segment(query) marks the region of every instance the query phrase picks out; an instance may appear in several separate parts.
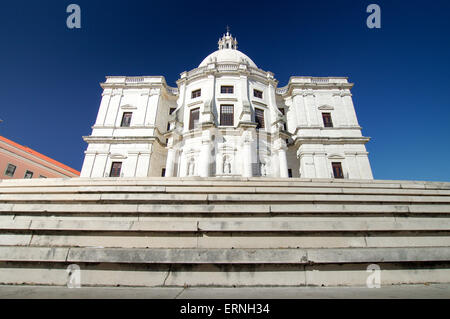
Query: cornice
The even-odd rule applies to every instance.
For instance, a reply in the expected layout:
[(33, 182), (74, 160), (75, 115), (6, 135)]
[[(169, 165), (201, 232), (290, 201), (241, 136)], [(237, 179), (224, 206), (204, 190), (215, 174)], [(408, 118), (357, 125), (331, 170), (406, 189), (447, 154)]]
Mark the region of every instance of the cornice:
[[(148, 89), (149, 93), (144, 92), (143, 95), (148, 94), (149, 95), (165, 93), (171, 96), (178, 96), (178, 88), (168, 86), (163, 76), (143, 76), (137, 77), (115, 76), (108, 76), (106, 81), (99, 84), (104, 90), (102, 96), (109, 95), (119, 95), (119, 91), (116, 90), (121, 90), (120, 94), (123, 94), (123, 89)], [(160, 89), (164, 88), (163, 92), (159, 91), (151, 91)], [(154, 80), (159, 80), (159, 82), (155, 82)]]
[(295, 138), (294, 136), (294, 144), (300, 144), (298, 145), (307, 144), (323, 144), (327, 145), (338, 144), (365, 144), (370, 141), (370, 137), (300, 137), (296, 136)]
[[(299, 95), (292, 92), (294, 89), (305, 90), (314, 90), (329, 89), (350, 90), (355, 84), (347, 82), (348, 78), (344, 77), (291, 77), (288, 84), (286, 86), (276, 89), (276, 94), (285, 97)], [(345, 95), (351, 94), (352, 93), (346, 92)]]
[(135, 143), (152, 144), (155, 140), (160, 145), (165, 147), (165, 143), (162, 143), (158, 136), (149, 136), (129, 137), (131, 136), (123, 137), (98, 136), (83, 136), (84, 141), (90, 144), (137, 144)]
[(245, 64), (232, 62), (215, 62), (202, 67), (194, 69), (190, 71), (185, 71), (180, 74), (180, 79), (176, 82), (178, 86), (179, 85), (185, 82), (190, 82), (198, 79), (205, 78), (212, 75), (216, 76), (226, 74), (234, 74), (239, 75), (257, 80), (262, 82), (266, 84), (271, 83), (275, 86), (279, 83), (274, 77), (273, 73), (249, 66)]
[(315, 126), (297, 126), (295, 130), (293, 135), (295, 135), (297, 134), (299, 130), (321, 130), (325, 131), (336, 130), (357, 130), (361, 131), (362, 129), (362, 127), (358, 126), (339, 126), (333, 127), (327, 128), (329, 127)]
[(262, 102), (258, 101), (252, 99), (251, 102), (251, 103), (255, 104), (259, 106), (262, 106), (268, 108), (267, 104)]

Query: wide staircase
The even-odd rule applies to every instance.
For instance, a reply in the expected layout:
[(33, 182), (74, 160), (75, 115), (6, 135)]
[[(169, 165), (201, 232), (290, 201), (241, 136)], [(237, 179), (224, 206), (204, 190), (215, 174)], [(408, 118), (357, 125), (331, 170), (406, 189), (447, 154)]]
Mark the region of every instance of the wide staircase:
[(336, 286), (343, 285), (364, 286), (374, 270), (380, 269), (381, 285), (450, 282), (450, 183), (429, 182), (340, 180), (322, 179), (210, 178), (86, 179), (69, 179), (4, 180), (0, 182), (0, 284), (65, 285), (73, 279), (73, 273), (79, 269), (82, 286)]

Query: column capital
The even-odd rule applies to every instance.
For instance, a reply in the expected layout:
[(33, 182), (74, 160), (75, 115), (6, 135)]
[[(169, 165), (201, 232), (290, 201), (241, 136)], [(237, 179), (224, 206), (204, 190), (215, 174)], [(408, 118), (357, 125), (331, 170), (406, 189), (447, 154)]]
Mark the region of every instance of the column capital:
[(287, 150), (286, 141), (283, 139), (280, 138), (273, 142), (273, 147), (276, 151), (280, 151), (281, 150), (285, 151)]

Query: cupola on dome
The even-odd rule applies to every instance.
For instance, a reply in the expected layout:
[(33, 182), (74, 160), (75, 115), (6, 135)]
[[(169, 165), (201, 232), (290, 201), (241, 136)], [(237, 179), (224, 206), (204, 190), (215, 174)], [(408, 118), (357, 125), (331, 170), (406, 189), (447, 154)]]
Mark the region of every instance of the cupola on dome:
[(248, 63), (252, 67), (257, 68), (257, 65), (246, 55), (237, 49), (237, 41), (228, 31), (218, 42), (219, 50), (216, 51), (207, 56), (200, 64), (199, 67), (203, 67), (210, 63), (214, 62), (221, 63), (227, 62), (236, 63)]

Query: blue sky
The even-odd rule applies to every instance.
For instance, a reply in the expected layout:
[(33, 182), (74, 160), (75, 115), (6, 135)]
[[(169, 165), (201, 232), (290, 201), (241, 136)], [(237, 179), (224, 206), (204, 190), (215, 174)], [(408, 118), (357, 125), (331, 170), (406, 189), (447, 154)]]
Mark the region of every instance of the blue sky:
[[(39, 1), (3, 1), (0, 7), (0, 95), (0, 134), (80, 170), (87, 145), (81, 137), (91, 133), (101, 98), (100, 82), (104, 81), (106, 75), (163, 75), (172, 87), (182, 71), (193, 69), (210, 53), (216, 50), (218, 40), (228, 24), (239, 42), (239, 49), (251, 57), (260, 68), (274, 72), (280, 86), (285, 86), (292, 75), (333, 76), (347, 76), (355, 85), (352, 91), (357, 114), (364, 135), (373, 138), (367, 145), (374, 176), (378, 179), (398, 179), (450, 181), (450, 0), (413, 1), (360, 1), (354, 0), (326, 1), (221, 1), (120, 1), (43, 0)], [(72, 31), (66, 27), (66, 7), (73, 2), (81, 6), (82, 29)], [(381, 6), (382, 29), (369, 29), (366, 25), (366, 6), (375, 2)]]

